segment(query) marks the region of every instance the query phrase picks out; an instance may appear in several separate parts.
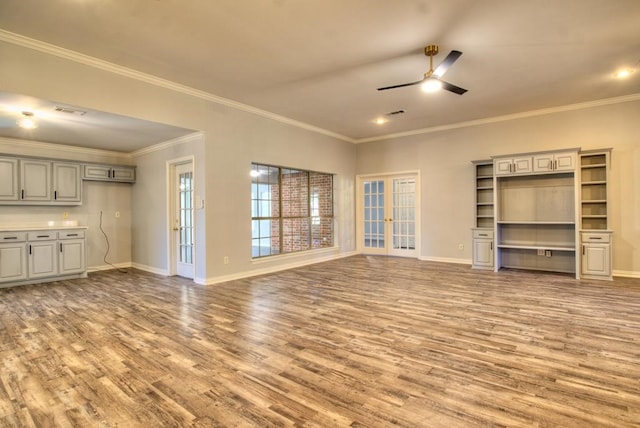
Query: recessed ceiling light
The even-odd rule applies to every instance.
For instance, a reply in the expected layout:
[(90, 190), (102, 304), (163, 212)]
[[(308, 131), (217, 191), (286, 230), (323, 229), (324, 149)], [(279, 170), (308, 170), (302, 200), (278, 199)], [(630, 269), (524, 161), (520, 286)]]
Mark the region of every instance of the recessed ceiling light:
[(17, 122), (20, 127), (26, 129), (33, 129), (37, 128), (38, 124), (34, 116), (33, 112), (24, 111), (23, 113), (22, 111), (22, 116)]
[(388, 120), (382, 117), (379, 117), (374, 120), (374, 124), (381, 125), (385, 124)]
[(628, 77), (632, 74), (634, 70), (630, 69), (621, 69), (614, 73), (614, 77), (618, 79), (623, 79)]

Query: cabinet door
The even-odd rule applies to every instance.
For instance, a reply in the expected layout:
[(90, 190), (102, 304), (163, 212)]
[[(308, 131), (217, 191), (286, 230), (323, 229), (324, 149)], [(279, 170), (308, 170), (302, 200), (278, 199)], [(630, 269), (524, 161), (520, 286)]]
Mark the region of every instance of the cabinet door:
[(543, 155), (537, 155), (533, 157), (533, 172), (544, 172), (553, 171), (554, 161), (554, 156), (551, 154), (547, 154)]
[(577, 158), (576, 153), (572, 152), (568, 152), (566, 153), (559, 153), (554, 155), (554, 166), (556, 171), (574, 171), (576, 166), (576, 162)]
[(58, 275), (57, 262), (56, 241), (44, 241), (40, 242), (28, 243), (29, 251), (29, 257), (28, 270), (30, 279), (44, 277), (48, 277)]
[(18, 184), (19, 173), (18, 172), (18, 160), (10, 158), (0, 158), (0, 201), (15, 201), (19, 199)]
[(512, 159), (508, 158), (510, 159), (496, 159), (494, 162), (495, 175), (508, 175), (512, 174)]
[(514, 158), (512, 161), (514, 165), (514, 173), (519, 174), (529, 173), (533, 171), (532, 160), (532, 156), (522, 157)]
[(81, 202), (81, 189), (80, 164), (54, 163), (53, 164), (53, 179), (54, 201), (63, 202)]
[(89, 180), (110, 181), (110, 171), (111, 171), (110, 167), (102, 165), (84, 165), (84, 172), (83, 177), (85, 180)]
[(135, 181), (135, 168), (129, 167), (113, 167), (111, 170), (111, 177), (114, 181), (133, 182)]
[(582, 259), (582, 274), (584, 275), (611, 276), (610, 252), (611, 252), (609, 244), (583, 244)]
[(51, 163), (46, 161), (26, 160), (20, 160), (20, 167), (21, 199), (25, 201), (51, 201)]
[(22, 243), (0, 244), (0, 282), (19, 281), (27, 278), (27, 268), (26, 245), (23, 241)]
[(493, 267), (494, 263), (493, 240), (489, 239), (479, 239), (475, 238), (477, 239), (473, 239), (473, 266)]
[(71, 239), (69, 240), (63, 240), (59, 241), (59, 274), (64, 275), (82, 273), (86, 270), (85, 253), (85, 239)]

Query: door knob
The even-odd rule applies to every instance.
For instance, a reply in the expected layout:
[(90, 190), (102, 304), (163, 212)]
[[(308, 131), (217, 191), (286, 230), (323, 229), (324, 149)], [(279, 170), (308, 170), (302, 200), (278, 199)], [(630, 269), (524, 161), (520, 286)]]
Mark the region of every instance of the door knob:
[(175, 231), (179, 231), (180, 230), (179, 227), (174, 227), (173, 230)]

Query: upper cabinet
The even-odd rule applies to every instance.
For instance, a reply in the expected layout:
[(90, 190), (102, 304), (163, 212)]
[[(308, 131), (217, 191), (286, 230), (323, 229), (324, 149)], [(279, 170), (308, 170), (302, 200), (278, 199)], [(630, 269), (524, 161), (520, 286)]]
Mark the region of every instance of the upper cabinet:
[(532, 156), (521, 156), (517, 157), (497, 158), (494, 160), (495, 172), (496, 176), (523, 174), (528, 174), (533, 171), (532, 162)]
[(533, 156), (533, 172), (556, 172), (574, 171), (576, 167), (577, 152), (563, 152), (561, 153), (552, 153)]
[(82, 205), (82, 180), (93, 180), (131, 183), (135, 182), (135, 166), (122, 166), (83, 164), (70, 161), (64, 161), (45, 159), (15, 157), (9, 155), (0, 157), (0, 205)]
[(83, 180), (103, 181), (126, 182), (134, 183), (136, 178), (135, 173), (135, 167), (131, 166), (117, 166), (103, 165), (85, 164), (84, 169)]
[(577, 157), (578, 148), (571, 151), (524, 154), (515, 156), (495, 157), (494, 160), (495, 176), (505, 176), (529, 174), (571, 172), (576, 169)]

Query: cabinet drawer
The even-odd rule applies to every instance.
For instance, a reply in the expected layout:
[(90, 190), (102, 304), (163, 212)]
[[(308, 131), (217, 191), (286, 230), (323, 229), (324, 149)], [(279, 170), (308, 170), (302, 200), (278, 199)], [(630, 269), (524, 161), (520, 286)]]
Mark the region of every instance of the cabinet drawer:
[(64, 240), (67, 239), (83, 239), (85, 236), (85, 231), (83, 230), (70, 230), (66, 231), (59, 231), (58, 234), (58, 239)]
[(0, 232), (0, 243), (23, 242), (26, 240), (26, 233), (24, 232)]
[(591, 242), (594, 243), (609, 243), (610, 241), (610, 234), (608, 233), (596, 233), (598, 232), (593, 233), (589, 232), (591, 233), (582, 233), (582, 242), (585, 243)]
[(473, 238), (478, 238), (493, 239), (494, 234), (493, 230), (473, 230)]
[(35, 241), (57, 240), (57, 233), (54, 231), (35, 231), (33, 232), (29, 232), (28, 235), (28, 240), (32, 242)]

